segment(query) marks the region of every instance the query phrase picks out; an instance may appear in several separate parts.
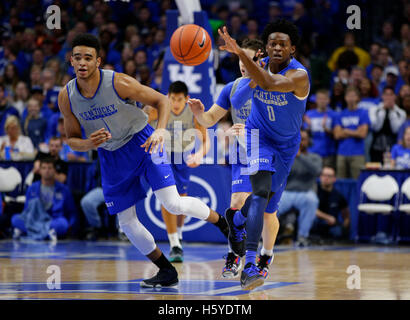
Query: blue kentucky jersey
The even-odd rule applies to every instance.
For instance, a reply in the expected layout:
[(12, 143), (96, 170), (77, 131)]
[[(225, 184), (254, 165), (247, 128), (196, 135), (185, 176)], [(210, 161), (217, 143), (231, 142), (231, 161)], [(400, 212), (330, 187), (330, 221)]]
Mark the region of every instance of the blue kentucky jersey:
[[(306, 107), (307, 95), (304, 97), (297, 97), (291, 92), (267, 91), (258, 86), (253, 90), (252, 103), (252, 109), (247, 124), (248, 128), (253, 128), (260, 129), (262, 134), (279, 143), (286, 142), (291, 142), (292, 140), (299, 141), (300, 131), (302, 124), (302, 118)], [(287, 71), (295, 69), (302, 70), (308, 72), (304, 66), (293, 57), (287, 67), (277, 73), (281, 75), (285, 75)], [(268, 68), (269, 62), (269, 57), (262, 60), (267, 63), (265, 68)]]

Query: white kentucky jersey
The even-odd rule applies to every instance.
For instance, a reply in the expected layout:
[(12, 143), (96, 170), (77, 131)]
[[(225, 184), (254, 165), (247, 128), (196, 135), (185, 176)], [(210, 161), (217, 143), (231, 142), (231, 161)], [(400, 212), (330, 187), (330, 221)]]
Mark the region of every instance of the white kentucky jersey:
[(100, 69), (100, 82), (96, 91), (93, 97), (89, 98), (84, 97), (79, 90), (76, 78), (71, 80), (66, 86), (71, 110), (84, 130), (87, 138), (95, 131), (105, 127), (111, 134), (112, 138), (99, 146), (109, 151), (115, 150), (126, 144), (133, 136), (136, 133), (143, 129), (147, 124), (148, 115), (142, 109), (138, 107), (135, 101), (129, 99), (125, 100), (120, 97), (114, 87), (114, 83), (115, 71)]

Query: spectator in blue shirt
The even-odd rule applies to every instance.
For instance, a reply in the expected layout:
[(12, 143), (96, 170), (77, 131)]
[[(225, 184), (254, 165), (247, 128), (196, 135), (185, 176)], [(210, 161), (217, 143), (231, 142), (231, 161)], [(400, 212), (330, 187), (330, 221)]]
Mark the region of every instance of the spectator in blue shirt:
[(402, 169), (410, 169), (410, 127), (407, 127), (404, 132), (403, 143), (394, 145), (391, 152), (392, 162), (392, 166), (393, 168)]
[(336, 162), (336, 144), (334, 139), (332, 130), (334, 113), (329, 106), (330, 99), (329, 95), (329, 91), (325, 89), (321, 89), (316, 92), (316, 109), (310, 110), (306, 112), (304, 119), (307, 125), (307, 130), (311, 131), (312, 143), (308, 150), (309, 152), (321, 155), (324, 166), (329, 166), (335, 168)]
[(40, 116), (40, 106), (38, 100), (31, 98), (27, 104), (28, 114), (24, 122), (22, 123), (23, 133), (30, 138), (33, 144), (34, 148), (38, 149), (40, 143), (45, 142), (45, 137), (47, 129), (47, 120)]
[(19, 113), (18, 110), (13, 107), (14, 106), (9, 105), (7, 98), (5, 95), (5, 90), (4, 86), (1, 82), (0, 85), (0, 136), (1, 136), (5, 135), (5, 131), (4, 129), (5, 123), (8, 117), (12, 115), (19, 117)]
[(345, 97), (347, 108), (336, 115), (335, 119), (334, 134), (335, 139), (339, 141), (337, 153), (337, 176), (340, 178), (350, 178), (357, 179), (360, 173), (360, 169), (365, 166), (365, 149), (364, 140), (367, 136), (370, 123), (367, 111), (362, 109), (358, 109), (358, 104), (360, 97), (359, 91), (355, 87), (349, 86), (346, 90)]
[[(45, 234), (44, 239), (48, 237), (49, 239), (54, 241), (66, 235), (70, 226), (72, 226), (77, 216), (77, 212), (75, 204), (69, 188), (63, 184), (56, 181), (55, 178), (56, 171), (53, 159), (46, 158), (41, 160), (40, 168), (41, 180), (33, 183), (27, 190), (25, 206), (22, 214), (17, 214), (13, 216), (11, 222), (14, 229), (13, 238), (17, 239), (29, 230), (33, 238), (37, 239), (41, 238), (32, 233), (36, 230), (40, 233)], [(41, 221), (35, 219), (41, 216)], [(31, 205), (36, 202), (36, 206)]]

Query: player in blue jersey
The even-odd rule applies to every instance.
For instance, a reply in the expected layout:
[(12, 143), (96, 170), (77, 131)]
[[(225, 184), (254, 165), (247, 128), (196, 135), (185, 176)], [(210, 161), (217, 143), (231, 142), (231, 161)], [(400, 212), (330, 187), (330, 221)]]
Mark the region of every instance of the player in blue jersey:
[[(196, 198), (179, 196), (171, 168), (164, 160), (163, 143), (170, 111), (170, 105), (167, 97), (146, 86), (142, 85), (135, 79), (126, 75), (108, 70), (98, 69), (102, 59), (99, 55), (100, 44), (97, 38), (89, 34), (80, 34), (73, 39), (71, 63), (76, 73), (76, 78), (70, 81), (59, 93), (58, 104), (63, 116), (69, 145), (75, 151), (87, 151), (97, 148), (100, 163), (103, 193), (110, 214), (117, 214), (119, 225), (134, 246), (151, 260), (160, 269), (154, 277), (142, 281), (141, 286), (148, 287), (174, 286), (178, 284), (178, 275), (176, 270), (156, 245), (152, 235), (137, 219), (135, 204), (146, 196), (139, 177), (144, 176), (152, 188), (153, 192), (162, 205), (171, 213), (187, 215), (213, 223), (223, 232), (227, 226), (225, 219)], [(136, 101), (158, 108), (158, 123), (155, 131), (147, 122), (148, 116), (137, 106)], [(82, 139), (82, 129), (87, 137)]]
[[(229, 210), (232, 208), (241, 209), (252, 191), (252, 187), (248, 175), (241, 174), (241, 170), (246, 169), (246, 145), (242, 137), (243, 135), (245, 123), (249, 115), (251, 108), (252, 89), (249, 85), (250, 79), (243, 63), (240, 60), (239, 65), (242, 77), (227, 84), (222, 90), (218, 98), (214, 104), (209, 110), (205, 112), (205, 108), (199, 99), (190, 99), (188, 102), (199, 123), (206, 127), (211, 127), (229, 112), (231, 113), (233, 125), (227, 132), (238, 137), (238, 143), (233, 144), (234, 151), (229, 155), (236, 154), (230, 162), (232, 175), (231, 196), (231, 200)], [(264, 216), (264, 225), (262, 233), (263, 243), (263, 247), (259, 257), (258, 266), (264, 273), (265, 279), (268, 274), (268, 267), (273, 259), (273, 248), (279, 227), (279, 222), (276, 215), (275, 209), (268, 206), (265, 211)], [(241, 257), (235, 253), (230, 249), (226, 257), (226, 261), (222, 271), (222, 276), (226, 278), (231, 278), (238, 275), (241, 264)], [(264, 50), (262, 41), (245, 39), (241, 44), (241, 47), (251, 59), (258, 60), (259, 53)]]
[[(217, 31), (225, 43), (220, 49), (236, 54), (245, 66), (252, 80), (250, 85), (253, 89), (251, 112), (246, 123), (247, 147), (247, 153), (249, 160), (249, 171), (252, 188), (252, 195), (246, 200), (249, 204), (249, 210), (236, 211), (232, 210), (227, 211), (226, 216), (230, 229), (230, 236), (231, 246), (234, 251), (242, 252), (246, 244), (245, 266), (241, 274), (241, 285), (243, 289), (250, 290), (265, 283), (263, 273), (256, 265), (256, 254), (263, 227), (263, 214), (269, 201), (274, 201), (276, 210), (294, 159), (299, 149), (302, 120), (310, 87), (309, 77), (306, 68), (293, 57), (299, 38), (298, 29), (294, 24), (286, 20), (279, 20), (265, 26), (262, 38), (269, 56), (263, 60), (263, 68), (252, 60), (228, 33), (226, 27)], [(246, 240), (239, 236), (237, 243), (232, 243), (231, 234), (243, 234), (246, 230)]]

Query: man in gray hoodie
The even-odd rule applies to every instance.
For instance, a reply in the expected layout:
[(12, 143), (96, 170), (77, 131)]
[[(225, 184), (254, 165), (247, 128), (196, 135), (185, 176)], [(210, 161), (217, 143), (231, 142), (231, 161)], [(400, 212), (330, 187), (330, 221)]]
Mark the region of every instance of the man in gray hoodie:
[(316, 191), (317, 184), (316, 182), (317, 178), (320, 174), (322, 167), (322, 158), (316, 154), (308, 152), (308, 148), (310, 143), (310, 138), (307, 131), (301, 130), (301, 141), (299, 150), (292, 167), (287, 181), (287, 185), (279, 204), (278, 213), (279, 216), (293, 209), (299, 210), (297, 242), (296, 246), (307, 246), (309, 233), (314, 221), (319, 202)]

